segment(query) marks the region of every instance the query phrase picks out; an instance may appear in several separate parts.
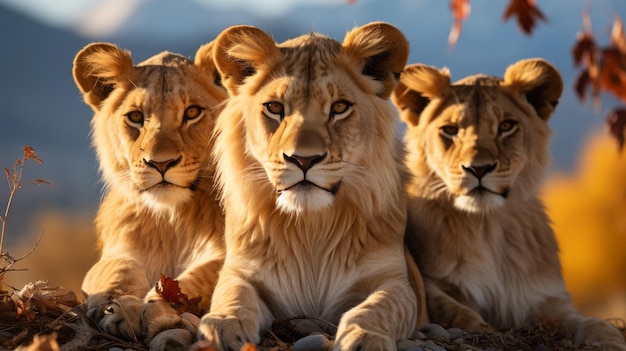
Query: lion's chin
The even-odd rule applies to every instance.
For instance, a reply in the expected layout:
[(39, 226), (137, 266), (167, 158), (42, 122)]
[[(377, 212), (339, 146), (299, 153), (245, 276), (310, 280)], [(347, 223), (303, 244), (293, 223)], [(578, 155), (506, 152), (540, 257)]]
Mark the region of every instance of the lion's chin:
[(193, 192), (191, 189), (177, 186), (169, 184), (171, 185), (161, 185), (155, 186), (140, 193), (141, 199), (154, 213), (174, 212), (191, 199)]
[(334, 201), (334, 195), (329, 191), (309, 185), (305, 185), (301, 186), (293, 187), (289, 189), (281, 191), (277, 199), (277, 205), (280, 210), (286, 213), (301, 213), (307, 211), (318, 211), (331, 206)]
[(472, 213), (491, 212), (503, 206), (505, 202), (506, 196), (502, 194), (498, 194), (486, 191), (473, 191), (468, 194), (455, 197), (454, 204), (455, 207), (460, 210)]

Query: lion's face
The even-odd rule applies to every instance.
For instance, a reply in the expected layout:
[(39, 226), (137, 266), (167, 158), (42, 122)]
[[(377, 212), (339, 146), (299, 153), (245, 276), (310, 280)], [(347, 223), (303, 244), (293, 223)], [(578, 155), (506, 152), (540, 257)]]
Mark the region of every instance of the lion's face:
[[(388, 62), (402, 68), (393, 61), (403, 61), (393, 55), (406, 55), (406, 48), (388, 57), (368, 76), (362, 74), (366, 62), (356, 54), (350, 55), (351, 46), (317, 34), (306, 35), (277, 46), (270, 38), (251, 29), (243, 29), (249, 30), (267, 42), (266, 52), (258, 52), (259, 58), (243, 67), (232, 65), (235, 50), (244, 50), (229, 42), (224, 43), (225, 53), (220, 56), (231, 60), (222, 63), (215, 58), (226, 85), (231, 91), (231, 97), (225, 111), (240, 114), (246, 152), (254, 165), (246, 169), (251, 179), (266, 179), (276, 197), (276, 206), (285, 213), (324, 209), (331, 205), (339, 194), (357, 183), (362, 183), (372, 165), (371, 161), (377, 152), (387, 152), (393, 143), (394, 110), (386, 99), (390, 93), (394, 78)], [(377, 150), (376, 145), (382, 138), (387, 145), (381, 147)], [(378, 74), (381, 82), (373, 80)], [(240, 81), (232, 81), (240, 74)], [(390, 48), (383, 47), (377, 49), (386, 51)]]
[(509, 68), (503, 80), (482, 75), (469, 77), (450, 85), (447, 72), (420, 65), (408, 66), (402, 76), (402, 84), (395, 92), (394, 100), (401, 110), (403, 118), (408, 124), (406, 139), (410, 155), (408, 160), (409, 166), (417, 176), (413, 181), (421, 184), (421, 196), (434, 198), (440, 196), (451, 198), (456, 208), (471, 212), (489, 211), (504, 205), (510, 195), (520, 196), (531, 195), (547, 163), (549, 128), (546, 121), (556, 105), (562, 89), (562, 82), (556, 70), (542, 60), (526, 60)]
[(214, 120), (214, 107), (226, 97), (226, 91), (214, 83), (215, 71), (211, 58), (212, 52), (210, 44), (198, 50), (195, 63), (181, 56), (167, 52), (161, 53), (134, 67), (129, 54), (110, 44), (92, 44), (78, 54), (75, 61), (75, 79), (87, 102), (96, 111), (92, 123), (93, 140), (100, 162), (100, 167), (107, 186), (116, 188), (133, 199), (138, 199), (157, 212), (167, 209), (172, 210), (189, 200), (200, 181), (208, 176), (211, 147), (210, 141)]

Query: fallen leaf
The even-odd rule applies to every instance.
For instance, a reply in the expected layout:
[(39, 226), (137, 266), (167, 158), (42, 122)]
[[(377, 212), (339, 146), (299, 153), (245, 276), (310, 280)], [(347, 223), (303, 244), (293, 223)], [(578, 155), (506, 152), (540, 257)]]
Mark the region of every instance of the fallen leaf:
[(155, 287), (156, 292), (163, 298), (163, 300), (169, 303), (180, 313), (188, 312), (198, 316), (202, 314), (199, 304), (202, 299), (202, 296), (198, 296), (190, 299), (185, 293), (183, 293), (179, 285), (179, 281), (161, 274), (160, 278)]
[(43, 162), (38, 156), (35, 151), (32, 147), (28, 145), (24, 145), (22, 149), (23, 149), (23, 152), (24, 160), (28, 160), (31, 159), (41, 164)]
[(525, 34), (530, 35), (535, 27), (538, 20), (546, 21), (546, 18), (536, 5), (535, 0), (511, 0), (508, 7), (506, 9), (503, 18), (505, 21), (512, 17), (517, 17), (518, 25)]
[(452, 12), (453, 16), (453, 22), (451, 30), (449, 34), (448, 41), (449, 46), (455, 46), (460, 36), (462, 29), (462, 24), (465, 19), (469, 16), (471, 11), (470, 0), (451, 0), (450, 4), (450, 8)]
[(606, 122), (609, 130), (609, 134), (616, 139), (620, 150), (624, 148), (626, 133), (626, 109), (622, 108), (611, 110), (608, 116)]

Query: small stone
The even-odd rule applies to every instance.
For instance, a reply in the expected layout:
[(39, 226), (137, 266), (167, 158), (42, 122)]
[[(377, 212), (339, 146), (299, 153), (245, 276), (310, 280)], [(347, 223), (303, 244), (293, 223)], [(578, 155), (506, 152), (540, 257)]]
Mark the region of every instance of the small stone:
[(424, 344), (422, 341), (416, 341), (408, 339), (404, 339), (397, 342), (397, 347), (398, 351), (410, 351), (418, 349)]
[(484, 351), (497, 351), (499, 350), (495, 350), (497, 349), (490, 347), (486, 347)]
[(459, 328), (454, 327), (452, 328), (447, 329), (447, 331), (451, 340), (454, 340), (459, 338), (463, 338), (466, 336), (466, 332), (465, 332)]
[(459, 345), (465, 343), (465, 339), (461, 337), (457, 338), (452, 339), (452, 343)]
[(319, 334), (312, 334), (304, 337), (296, 341), (292, 347), (292, 351), (328, 351), (331, 345), (328, 339), (325, 335)]
[(412, 339), (425, 340), (427, 338), (424, 333), (420, 332), (422, 331), (417, 331), (412, 335)]
[(535, 351), (548, 351), (549, 349), (549, 348), (545, 346), (547, 345), (542, 344), (538, 345), (535, 349)]
[(432, 340), (427, 340), (423, 346), (423, 350), (426, 351), (447, 351), (446, 348), (443, 347), (435, 344)]
[(441, 326), (433, 323), (430, 323), (423, 326), (421, 330), (428, 338), (443, 342), (447, 342), (451, 339), (448, 331)]
[(564, 347), (571, 347), (573, 346), (573, 342), (571, 340), (567, 339), (561, 339), (559, 343)]

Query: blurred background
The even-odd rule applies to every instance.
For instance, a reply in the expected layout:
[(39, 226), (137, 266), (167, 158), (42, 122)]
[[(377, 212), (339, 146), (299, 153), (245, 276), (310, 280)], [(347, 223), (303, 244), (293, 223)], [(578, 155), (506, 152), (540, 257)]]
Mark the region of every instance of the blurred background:
[[(97, 258), (92, 221), (101, 197), (101, 188), (94, 153), (90, 146), (89, 124), (92, 112), (82, 101), (71, 75), (73, 57), (80, 49), (92, 41), (108, 41), (131, 51), (136, 64), (164, 49), (192, 57), (199, 46), (213, 39), (226, 27), (237, 24), (251, 24), (271, 33), (278, 43), (313, 30), (341, 40), (349, 29), (373, 21), (386, 21), (400, 28), (411, 42), (410, 61), (450, 68), (453, 80), (479, 72), (501, 76), (508, 65), (522, 58), (542, 57), (553, 63), (562, 73), (566, 87), (557, 111), (550, 120), (554, 133), (552, 144), (553, 162), (543, 195), (559, 239), (566, 282), (578, 307), (585, 313), (606, 318), (626, 318), (626, 158), (603, 128), (606, 112), (620, 103), (609, 94), (602, 94), (598, 104), (581, 103), (574, 94), (573, 83), (577, 73), (570, 53), (578, 33), (583, 29), (582, 14), (588, 10), (600, 45), (607, 45), (614, 16), (626, 17), (626, 0), (538, 0), (537, 4), (547, 18), (528, 36), (522, 33), (514, 20), (504, 21), (503, 16), (507, 1), (474, 0), (457, 45), (451, 49), (447, 41), (453, 19), (447, 0), (140, 0), (0, 0), (0, 167), (12, 169), (14, 163), (22, 154), (22, 146), (29, 143), (45, 163), (25, 162), (21, 188), (16, 192), (8, 217), (4, 250), (16, 258), (25, 255), (41, 239), (31, 255), (13, 267), (30, 269), (7, 273), (3, 282), (18, 289), (31, 280), (46, 279), (80, 293), (81, 278)], [(0, 211), (9, 197), (9, 187), (0, 184)], [(53, 185), (33, 184), (34, 179), (44, 179)]]

